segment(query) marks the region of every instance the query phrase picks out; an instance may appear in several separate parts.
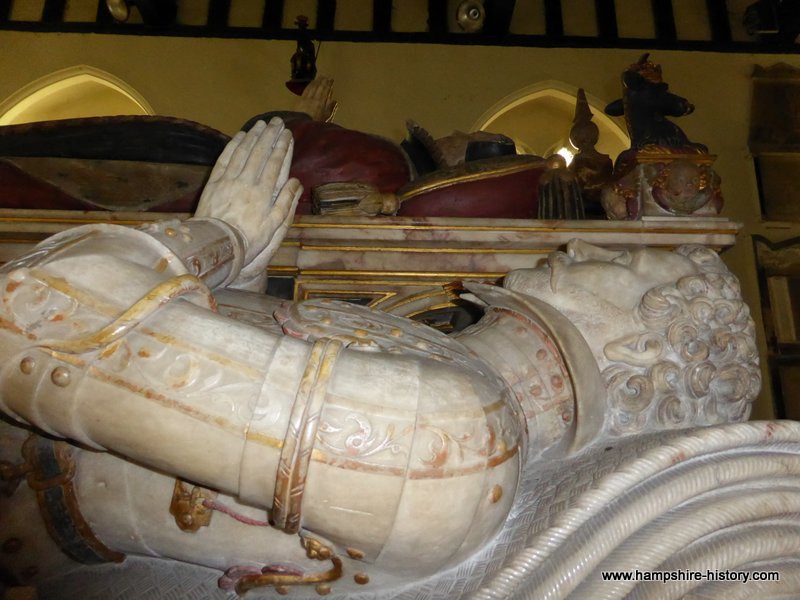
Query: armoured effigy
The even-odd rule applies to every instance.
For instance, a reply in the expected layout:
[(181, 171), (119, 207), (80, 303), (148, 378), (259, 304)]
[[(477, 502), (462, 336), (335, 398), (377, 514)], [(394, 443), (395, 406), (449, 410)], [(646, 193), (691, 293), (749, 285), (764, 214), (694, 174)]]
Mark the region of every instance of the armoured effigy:
[[(800, 429), (789, 423), (724, 425), (746, 419), (760, 384), (752, 321), (735, 279), (715, 253), (704, 248), (607, 250), (576, 241), (539, 268), (511, 272), (502, 287), (467, 283), (471, 301), (484, 306), (484, 318), (453, 337), (414, 322), (330, 299), (278, 306), (262, 294), (265, 268), (293, 217), (301, 186), (288, 177), (293, 142), (281, 122), (275, 119), (236, 136), (220, 156), (193, 219), (161, 222), (139, 230), (107, 225), (82, 226), (57, 235), (2, 270), (0, 409), (19, 425), (3, 427), (3, 568), (23, 583), (33, 582), (61, 597), (91, 597), (90, 587), (106, 582), (102, 597), (148, 597), (121, 580), (142, 580), (138, 556), (176, 560), (156, 562), (153, 597), (165, 596), (168, 576), (185, 563), (209, 567), (222, 589), (245, 593), (382, 597), (593, 597), (591, 574), (628, 562), (644, 569), (685, 560), (678, 550), (700, 530), (709, 536), (708, 508), (724, 503), (722, 523), (746, 522), (756, 504), (758, 518), (776, 517), (754, 536), (783, 527), (776, 515), (795, 514)], [(668, 510), (681, 535), (658, 552), (632, 551), (656, 537)], [(748, 561), (719, 562), (725, 568), (796, 555), (790, 542), (768, 556), (753, 541)], [(604, 597), (623, 597), (636, 583), (604, 587)], [(772, 500), (741, 493), (747, 485), (772, 493)], [(181, 596), (210, 597), (209, 589), (192, 585)], [(204, 582), (209, 571), (189, 574), (188, 581)], [(785, 584), (794, 585), (796, 573), (786, 566)], [(718, 425), (697, 433), (685, 429), (695, 425)]]

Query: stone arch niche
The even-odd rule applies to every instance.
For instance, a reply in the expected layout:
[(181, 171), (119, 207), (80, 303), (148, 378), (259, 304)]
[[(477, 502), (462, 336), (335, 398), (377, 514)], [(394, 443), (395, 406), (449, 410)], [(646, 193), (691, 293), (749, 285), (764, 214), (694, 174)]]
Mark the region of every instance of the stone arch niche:
[[(514, 139), (520, 152), (545, 156), (549, 156), (564, 147), (569, 148), (569, 132), (573, 121), (578, 88), (558, 81), (546, 81), (523, 88), (503, 98), (481, 115), (471, 130), (481, 130), (504, 134)], [(603, 109), (606, 103), (587, 93), (587, 99), (594, 115), (593, 119), (600, 131), (600, 137), (597, 150), (614, 158), (622, 151), (630, 147), (630, 140), (621, 121), (605, 115)]]
[(52, 73), (30, 83), (0, 103), (0, 126), (38, 121), (97, 116), (128, 115), (152, 115), (156, 113), (144, 97), (128, 84), (111, 74), (87, 65), (78, 65)]

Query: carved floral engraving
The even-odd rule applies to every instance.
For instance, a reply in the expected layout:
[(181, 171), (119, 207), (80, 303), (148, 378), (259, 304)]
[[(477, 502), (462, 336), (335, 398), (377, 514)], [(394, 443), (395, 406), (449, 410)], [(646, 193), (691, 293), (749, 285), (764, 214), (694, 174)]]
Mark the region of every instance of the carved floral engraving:
[(75, 298), (59, 291), (37, 278), (26, 269), (22, 268), (10, 273), (6, 284), (2, 291), (2, 308), (5, 318), (27, 333), (39, 339), (54, 338), (70, 338), (93, 331), (103, 325), (103, 317), (82, 307), (79, 311), (79, 303)]
[(215, 361), (184, 348), (166, 344), (156, 344), (150, 335), (133, 332), (126, 339), (110, 346), (100, 354), (101, 360), (95, 363), (95, 367), (135, 385), (164, 397), (174, 399), (184, 406), (206, 406), (215, 408), (213, 412), (241, 424), (265, 415), (254, 415), (253, 411), (259, 391), (258, 383), (243, 377)]
[(336, 454), (358, 458), (363, 458), (375, 456), (385, 452), (395, 455), (407, 456), (408, 450), (407, 446), (397, 440), (407, 437), (412, 432), (410, 426), (398, 431), (394, 423), (390, 423), (384, 427), (375, 428), (368, 418), (358, 414), (352, 413), (346, 415), (342, 421), (335, 423), (331, 417), (321, 423), (317, 432), (317, 437), (322, 446)]

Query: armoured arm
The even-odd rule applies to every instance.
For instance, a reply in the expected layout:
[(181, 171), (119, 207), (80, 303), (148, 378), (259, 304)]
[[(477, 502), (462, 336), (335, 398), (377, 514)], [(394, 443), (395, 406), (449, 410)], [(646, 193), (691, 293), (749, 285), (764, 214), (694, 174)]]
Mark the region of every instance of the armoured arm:
[[(0, 318), (17, 326), (0, 330), (2, 411), (54, 435), (127, 456), (149, 468), (228, 493), (253, 506), (269, 509), (275, 526), (292, 534), (301, 527), (341, 547), (355, 547), (381, 570), (407, 572), (438, 568), (484, 544), (506, 517), (517, 483), (525, 434), (512, 398), (493, 377), (430, 358), (344, 348), (344, 342), (327, 338), (303, 340), (279, 336), (227, 319), (202, 306), (204, 292), (188, 279), (161, 279), (153, 270), (122, 268), (125, 262), (115, 257), (96, 257), (89, 275), (80, 255), (35, 268), (12, 271), (4, 284)], [(134, 288), (151, 286), (152, 292), (125, 308)], [(430, 502), (431, 496), (460, 498), (457, 516), (445, 502)], [(410, 335), (410, 330), (391, 329), (390, 339)]]
[[(46, 240), (34, 252), (3, 267), (0, 315), (0, 354), (3, 366), (1, 406), (7, 414), (60, 437), (67, 437), (96, 448), (113, 448), (126, 454), (144, 434), (137, 426), (155, 420), (171, 425), (217, 446), (211, 471), (221, 470), (225, 460), (219, 433), (239, 440), (228, 459), (235, 462), (241, 455), (242, 427), (229, 413), (242, 417), (245, 424), (257, 401), (268, 357), (279, 354), (275, 337), (218, 316), (210, 288), (230, 284), (261, 270), (291, 219), (300, 184), (286, 179), (291, 158), (291, 136), (276, 119), (268, 125), (260, 123), (246, 135), (239, 135), (227, 146), (213, 171), (200, 205), (199, 218), (158, 223), (140, 230), (110, 225), (93, 225), (69, 230)], [(186, 464), (204, 463), (185, 448), (169, 458), (177, 443), (161, 452), (160, 467), (179, 473)], [(288, 360), (304, 364), (302, 343)], [(210, 481), (207, 473), (194, 472), (197, 481)], [(50, 404), (46, 396), (62, 398), (58, 408)], [(211, 425), (210, 438), (196, 428)], [(126, 404), (130, 398), (148, 399)]]
[(293, 143), (291, 134), (279, 119), (272, 119), (268, 125), (259, 120), (247, 133), (239, 132), (226, 147), (213, 169), (202, 195), (195, 217), (175, 227), (166, 222), (152, 226), (147, 230), (181, 259), (191, 273), (204, 279), (209, 287), (226, 286), (253, 291), (264, 291), (266, 283), (266, 266), (283, 239), (291, 223), (302, 188), (298, 180), (288, 178), (292, 157)]
[(292, 135), (280, 119), (272, 119), (268, 125), (259, 120), (247, 133), (241, 131), (233, 138), (217, 161), (202, 195), (195, 217), (202, 219), (218, 219), (231, 226), (240, 234), (243, 248), (243, 266), (232, 282), (232, 287), (254, 291), (263, 291), (266, 283), (266, 266), (280, 244), (291, 223), (302, 188), (298, 180), (289, 178), (293, 149)]
[(295, 209), (302, 187), (298, 181), (288, 177), (293, 147), (291, 134), (278, 118), (268, 124), (259, 121), (248, 133), (241, 132), (231, 140), (217, 161), (202, 195), (195, 217), (184, 221), (161, 221), (136, 230), (110, 225), (92, 225), (71, 229), (49, 238), (29, 254), (4, 266), (4, 271), (41, 266), (71, 256), (111, 256), (166, 276), (187, 274), (199, 278), (208, 288), (225, 287), (262, 291), (266, 283), (266, 266), (281, 242), (293, 219)]
[[(525, 429), (502, 383), (457, 365), (439, 363), (427, 357), (349, 350), (345, 342), (328, 337), (304, 340), (270, 333), (219, 315), (208, 287), (232, 281), (269, 258), (273, 233), (287, 227), (298, 188), (289, 181), (273, 188), (269, 212), (247, 193), (269, 169), (279, 182), (285, 178), (285, 163), (271, 160), (287, 136), (280, 133), (268, 139), (269, 127), (261, 127), (251, 136), (237, 136), (234, 149), (223, 156), (210, 181), (212, 201), (201, 205), (202, 219), (160, 224), (148, 232), (107, 225), (73, 229), (50, 240), (0, 273), (0, 411), (58, 437), (124, 456), (146, 467), (230, 494), (255, 507), (269, 510), (274, 526), (292, 534), (302, 527), (342, 547), (353, 547), (382, 570), (403, 572), (437, 568), (473, 551), (493, 535), (508, 511), (517, 484)], [(446, 504), (429, 507), (430, 496), (460, 498), (461, 511), (455, 516)], [(276, 212), (271, 235), (253, 226), (253, 221)], [(409, 334), (398, 327), (392, 338)]]

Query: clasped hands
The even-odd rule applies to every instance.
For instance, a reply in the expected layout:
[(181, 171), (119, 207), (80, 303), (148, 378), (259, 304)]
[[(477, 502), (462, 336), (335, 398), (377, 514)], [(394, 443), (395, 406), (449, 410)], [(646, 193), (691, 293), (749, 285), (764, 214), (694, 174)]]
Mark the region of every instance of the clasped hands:
[(271, 258), (275, 253), (292, 223), (297, 203), (303, 188), (298, 180), (289, 176), (293, 150), (293, 137), (280, 119), (274, 117), (269, 124), (259, 120), (248, 132), (238, 132), (227, 145), (218, 159), (201, 196), (195, 217), (219, 219), (236, 228), (245, 242), (244, 265), (232, 287), (255, 289), (247, 283), (261, 279)]

